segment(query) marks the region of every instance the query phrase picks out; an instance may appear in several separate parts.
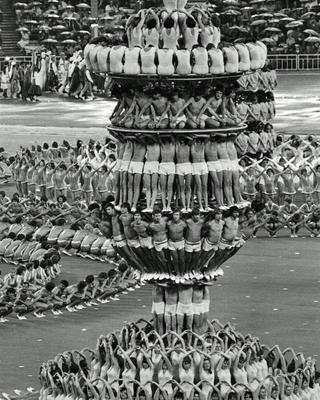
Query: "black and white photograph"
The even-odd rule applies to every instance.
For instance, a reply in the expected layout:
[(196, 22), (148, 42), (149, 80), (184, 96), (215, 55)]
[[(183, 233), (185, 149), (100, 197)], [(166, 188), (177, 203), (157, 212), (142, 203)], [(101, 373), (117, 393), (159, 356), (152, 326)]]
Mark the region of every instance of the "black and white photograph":
[(0, 400), (320, 400), (320, 4), (317, 0), (0, 0)]

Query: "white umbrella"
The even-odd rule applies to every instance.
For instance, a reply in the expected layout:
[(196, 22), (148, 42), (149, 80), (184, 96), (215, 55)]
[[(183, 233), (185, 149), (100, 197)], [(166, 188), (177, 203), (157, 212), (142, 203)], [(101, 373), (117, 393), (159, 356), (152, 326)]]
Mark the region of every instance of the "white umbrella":
[(311, 36), (307, 38), (303, 41), (310, 43), (320, 43), (320, 39), (319, 37)]

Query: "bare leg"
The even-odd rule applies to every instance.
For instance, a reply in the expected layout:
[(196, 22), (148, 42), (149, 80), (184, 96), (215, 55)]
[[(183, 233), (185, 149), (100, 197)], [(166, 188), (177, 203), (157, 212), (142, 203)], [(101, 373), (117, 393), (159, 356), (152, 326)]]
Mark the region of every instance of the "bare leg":
[(133, 195), (133, 188), (134, 174), (130, 173), (128, 173), (128, 192), (127, 190), (128, 195), (127, 200), (131, 207), (132, 207)]
[(144, 174), (143, 177), (143, 184), (146, 189), (146, 201), (147, 209), (150, 209), (151, 207), (151, 175), (149, 174)]
[(239, 175), (239, 171), (233, 171), (232, 174), (232, 180), (233, 196), (235, 200), (235, 202), (239, 204), (240, 203), (243, 201), (241, 194), (240, 187), (239, 179), (240, 179)]
[(137, 205), (138, 199), (139, 201), (140, 191), (140, 187), (142, 175), (137, 173), (135, 174), (134, 175), (134, 179), (133, 192), (133, 196), (132, 207), (135, 209)]
[(154, 207), (155, 202), (157, 197), (158, 181), (158, 174), (153, 174), (151, 178), (151, 190), (152, 194), (150, 208), (153, 209)]

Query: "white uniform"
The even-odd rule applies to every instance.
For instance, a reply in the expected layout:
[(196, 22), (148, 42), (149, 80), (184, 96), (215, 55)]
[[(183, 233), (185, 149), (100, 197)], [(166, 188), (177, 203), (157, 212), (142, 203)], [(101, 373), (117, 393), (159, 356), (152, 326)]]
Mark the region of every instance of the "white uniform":
[(192, 70), (190, 59), (190, 51), (185, 49), (181, 49), (183, 50), (177, 50), (176, 52), (177, 62), (176, 73), (182, 75), (186, 75), (191, 74)]
[(141, 72), (144, 74), (156, 74), (157, 72), (157, 68), (155, 64), (156, 47), (149, 47), (141, 49), (140, 55), (141, 59)]
[(161, 75), (173, 75), (175, 71), (175, 69), (173, 63), (174, 50), (170, 49), (159, 49), (158, 52), (158, 74)]
[(239, 55), (237, 50), (235, 47), (231, 46), (232, 47), (224, 47), (223, 50), (226, 59), (225, 68), (225, 72), (228, 73), (237, 73), (239, 70)]
[(126, 48), (124, 55), (124, 73), (130, 75), (136, 75), (141, 73), (141, 70), (139, 62), (140, 50), (142, 50), (138, 47), (135, 47), (131, 48)]
[(110, 51), (110, 47), (101, 47), (97, 53), (97, 61), (99, 68), (99, 72), (109, 72), (108, 58)]
[(207, 50), (203, 47), (198, 47), (192, 50), (192, 54), (194, 58), (194, 63), (192, 72), (195, 74), (207, 74), (209, 73), (208, 60), (208, 55)]
[(224, 59), (223, 52), (219, 49), (210, 49), (208, 52), (209, 59), (211, 63), (210, 70), (209, 68), (210, 73), (215, 74), (222, 74), (225, 72)]
[(237, 49), (239, 56), (239, 71), (246, 71), (250, 70), (250, 54), (248, 49), (246, 45), (241, 43), (237, 43), (234, 47)]
[(115, 73), (122, 73), (123, 71), (123, 59), (126, 48), (125, 46), (115, 46), (111, 48), (109, 57), (110, 61), (110, 72)]
[(250, 55), (250, 68), (253, 70), (259, 69), (261, 64), (261, 59), (260, 61), (261, 56), (260, 49), (257, 44), (253, 43), (247, 43), (246, 45), (249, 51)]

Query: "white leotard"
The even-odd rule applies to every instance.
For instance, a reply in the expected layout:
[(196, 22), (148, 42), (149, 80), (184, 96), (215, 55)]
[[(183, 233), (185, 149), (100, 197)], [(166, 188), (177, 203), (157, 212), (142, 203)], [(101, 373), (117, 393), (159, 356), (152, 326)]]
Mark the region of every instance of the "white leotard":
[(143, 29), (143, 34), (145, 42), (145, 46), (147, 47), (147, 46), (151, 45), (155, 47), (159, 47), (159, 31), (155, 28), (150, 29), (146, 28)]
[(183, 50), (177, 50), (176, 52), (176, 56), (178, 61), (177, 63), (176, 72), (177, 74), (186, 75), (191, 73), (192, 69), (190, 59), (190, 51), (186, 49), (181, 49)]
[(117, 73), (122, 73), (123, 71), (123, 58), (126, 48), (125, 46), (115, 46), (111, 48), (109, 57), (110, 61), (110, 72)]
[(168, 29), (167, 28), (163, 28), (161, 34), (161, 35), (163, 42), (163, 48), (176, 49), (177, 47), (177, 41), (179, 37), (179, 29), (172, 28)]
[(257, 69), (259, 69), (261, 64), (260, 56), (261, 56), (260, 52), (260, 48), (254, 43), (247, 43), (246, 45), (249, 51), (250, 55), (250, 68), (254, 70)]
[(213, 36), (212, 43), (214, 44), (215, 48), (217, 48), (221, 41), (221, 33), (220, 28), (214, 26), (213, 29)]
[(223, 48), (223, 52), (225, 56), (226, 61), (225, 66), (225, 72), (230, 73), (235, 73), (239, 71), (239, 55), (237, 50), (235, 47), (231, 46), (232, 47), (225, 47)]
[(192, 50), (192, 54), (194, 59), (194, 63), (192, 71), (195, 74), (207, 74), (209, 73), (208, 60), (208, 55), (207, 50), (203, 47), (198, 47)]
[(91, 64), (89, 55), (91, 51), (96, 45), (94, 44), (89, 44), (85, 46), (84, 51), (84, 57), (86, 64), (86, 65), (88, 69), (92, 69), (94, 67)]
[(110, 51), (110, 47), (102, 47), (97, 53), (97, 61), (99, 68), (99, 72), (109, 72), (108, 58)]
[(239, 71), (246, 71), (250, 70), (250, 54), (248, 49), (245, 44), (240, 43), (236, 43), (234, 47), (237, 49), (239, 56)]
[(190, 50), (192, 49), (194, 45), (198, 44), (199, 29), (196, 27), (192, 28), (188, 28), (188, 26), (183, 33), (184, 42), (185, 48)]
[(158, 69), (158, 74), (161, 75), (170, 75), (174, 74), (175, 70), (173, 63), (174, 50), (170, 49), (159, 49), (158, 52), (158, 62), (159, 60)]
[(132, 47), (130, 48), (126, 48), (124, 55), (124, 65), (123, 72), (126, 74), (133, 75), (140, 74), (141, 70), (139, 62), (140, 50), (142, 50), (138, 47)]
[(141, 72), (145, 74), (156, 74), (157, 72), (157, 68), (155, 64), (155, 62), (156, 48), (152, 47), (147, 47), (149, 48), (145, 48), (141, 49), (140, 55), (141, 59)]
[(211, 49), (208, 51), (208, 55), (211, 62), (211, 65), (209, 69), (210, 73), (215, 74), (221, 74), (225, 72), (224, 59), (223, 52), (219, 49)]

